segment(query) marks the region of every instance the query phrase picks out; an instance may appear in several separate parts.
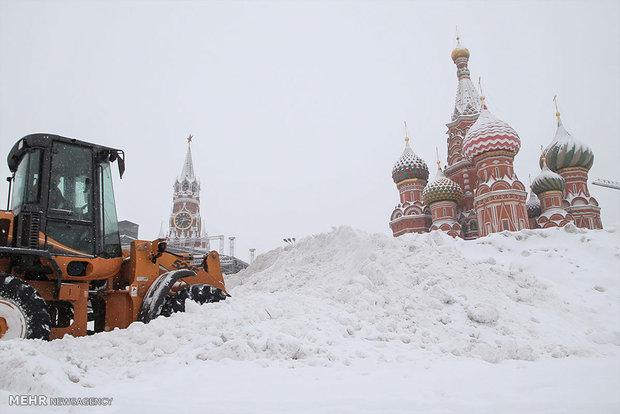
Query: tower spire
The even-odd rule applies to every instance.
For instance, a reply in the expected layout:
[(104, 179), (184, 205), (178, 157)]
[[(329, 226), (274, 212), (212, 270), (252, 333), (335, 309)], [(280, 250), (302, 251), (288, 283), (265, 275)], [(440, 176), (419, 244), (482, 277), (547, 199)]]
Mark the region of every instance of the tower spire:
[(479, 109), (488, 109), (485, 102), (485, 96), (483, 92), (481, 81), (481, 77), (479, 75), (478, 83), (480, 95), (481, 108)]
[(180, 180), (189, 179), (187, 180), (192, 181), (195, 179), (195, 175), (192, 158), (191, 151), (191, 144), (193, 137), (191, 133), (187, 139), (188, 147), (181, 175)]
[(407, 125), (406, 121), (404, 121), (405, 135), (405, 142), (408, 143), (409, 141)]
[(451, 56), (453, 61), (457, 67), (457, 73), (458, 83), (453, 116), (451, 120), (455, 120), (462, 115), (473, 115), (479, 113), (480, 109), (480, 101), (475, 87), (470, 77), (470, 72), (468, 67), (468, 63), (470, 54), (469, 50), (461, 45), (458, 33), (456, 39), (457, 43), (455, 48), (452, 52)]
[(557, 98), (557, 94), (555, 94), (553, 100), (555, 105), (557, 121), (558, 121), (558, 127), (561, 123), (560, 116), (560, 113), (558, 107)]

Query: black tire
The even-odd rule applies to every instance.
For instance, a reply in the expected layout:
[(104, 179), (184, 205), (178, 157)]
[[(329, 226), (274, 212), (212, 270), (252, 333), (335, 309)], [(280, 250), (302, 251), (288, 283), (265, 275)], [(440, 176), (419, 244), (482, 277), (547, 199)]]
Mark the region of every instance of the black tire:
[(167, 297), (160, 314), (164, 316), (170, 316), (172, 313), (185, 311), (185, 304), (188, 299), (200, 304), (215, 302), (225, 299), (225, 296), (221, 289), (215, 288), (211, 286), (203, 284), (195, 284), (186, 287), (180, 290), (172, 296)]
[(45, 302), (36, 289), (21, 279), (7, 274), (0, 274), (0, 317), (3, 317), (8, 327), (7, 331), (0, 339), (22, 338), (27, 339), (40, 339), (49, 340), (50, 336), (51, 319)]

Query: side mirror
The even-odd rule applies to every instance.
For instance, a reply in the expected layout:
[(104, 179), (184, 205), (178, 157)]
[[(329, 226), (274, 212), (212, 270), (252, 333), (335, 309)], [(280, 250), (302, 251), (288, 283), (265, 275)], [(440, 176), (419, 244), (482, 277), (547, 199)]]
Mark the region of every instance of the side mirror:
[(120, 178), (122, 178), (123, 175), (125, 171), (125, 165), (124, 156), (124, 152), (120, 151), (117, 153), (118, 157), (118, 165)]

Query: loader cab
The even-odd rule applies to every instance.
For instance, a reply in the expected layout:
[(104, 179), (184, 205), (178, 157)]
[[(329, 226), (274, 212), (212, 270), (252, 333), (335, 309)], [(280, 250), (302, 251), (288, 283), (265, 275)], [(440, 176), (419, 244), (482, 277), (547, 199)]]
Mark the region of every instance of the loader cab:
[(14, 218), (12, 246), (16, 247), (48, 250), (57, 255), (84, 256), (94, 256), (106, 258), (121, 257), (121, 251), (112, 181), (111, 164), (117, 163), (121, 177), (124, 170), (124, 153), (119, 150), (54, 135), (34, 134), (23, 138), (15, 144), (8, 157), (9, 168), (13, 173), (11, 208)]

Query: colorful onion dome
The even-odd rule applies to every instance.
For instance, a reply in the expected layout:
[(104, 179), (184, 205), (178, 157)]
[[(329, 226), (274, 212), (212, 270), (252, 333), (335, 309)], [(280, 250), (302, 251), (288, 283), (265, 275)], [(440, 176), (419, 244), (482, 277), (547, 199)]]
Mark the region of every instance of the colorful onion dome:
[(556, 173), (550, 170), (545, 162), (540, 173), (533, 181), (531, 186), (533, 193), (539, 194), (550, 191), (564, 191), (565, 185), (565, 181), (563, 177)]
[(470, 160), (477, 156), (490, 151), (508, 151), (517, 154), (520, 148), (520, 139), (515, 130), (506, 123), (498, 119), (483, 105), (479, 116), (477, 120), (471, 127), (464, 138), (463, 145), (463, 152), (466, 158)]
[(436, 177), (434, 180), (426, 185), (422, 193), (422, 199), (425, 205), (429, 205), (435, 202), (444, 200), (457, 202), (461, 200), (463, 196), (462, 190), (458, 184), (452, 180), (446, 177), (441, 169), (438, 169)]
[(531, 191), (528, 199), (526, 203), (526, 207), (529, 218), (535, 218), (539, 216), (542, 212), (541, 204), (539, 199), (537, 195), (532, 191)]
[(553, 140), (544, 151), (539, 162), (542, 168), (543, 162), (542, 157), (546, 158), (546, 163), (552, 171), (558, 171), (565, 168), (576, 167), (584, 168), (588, 170), (593, 166), (594, 156), (590, 148), (576, 139), (566, 131), (558, 117), (558, 127)]
[(425, 162), (413, 152), (409, 144), (409, 139), (406, 137), (406, 145), (402, 155), (393, 167), (392, 176), (393, 180), (397, 184), (405, 180), (412, 179), (420, 179), (425, 181), (428, 180), (429, 172), (428, 168)]
[(464, 57), (469, 58), (470, 54), (469, 50), (466, 48), (461, 46), (460, 42), (460, 38), (457, 37), (457, 44), (456, 48), (452, 51), (451, 56), (452, 60), (456, 62), (456, 59), (460, 57)]

